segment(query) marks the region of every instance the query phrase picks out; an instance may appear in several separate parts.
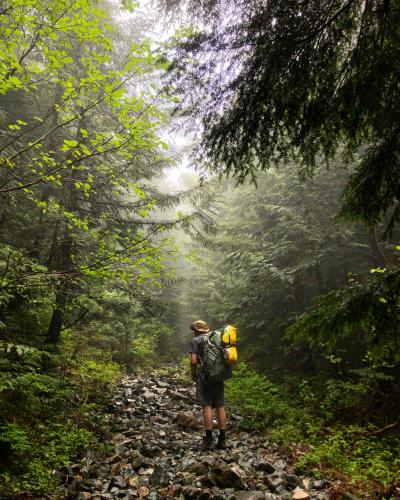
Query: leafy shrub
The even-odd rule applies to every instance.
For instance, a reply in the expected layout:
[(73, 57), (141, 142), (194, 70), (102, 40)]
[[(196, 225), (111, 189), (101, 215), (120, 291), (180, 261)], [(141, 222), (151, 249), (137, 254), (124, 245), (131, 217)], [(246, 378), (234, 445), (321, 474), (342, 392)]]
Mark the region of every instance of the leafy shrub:
[(268, 378), (261, 374), (248, 368), (245, 363), (241, 363), (234, 372), (233, 378), (228, 381), (226, 385), (226, 392), (228, 403), (243, 411), (246, 415), (246, 421), (245, 425), (250, 428), (264, 428), (282, 421), (286, 419), (293, 412), (293, 408), (287, 403), (285, 391), (281, 387), (274, 384), (268, 380)]
[(48, 422), (40, 424), (34, 429), (13, 424), (3, 425), (0, 429), (0, 443), (2, 448), (8, 451), (9, 460), (14, 464), (14, 470), (0, 473), (0, 494), (11, 497), (19, 491), (24, 491), (39, 495), (56, 492), (59, 486), (57, 476), (53, 474), (55, 470), (68, 466), (78, 455), (84, 451), (91, 441), (92, 435), (88, 430), (80, 428), (71, 422), (60, 424)]
[(122, 374), (121, 367), (116, 363), (111, 360), (111, 354), (105, 355), (103, 355), (103, 360), (89, 359), (82, 362), (76, 372), (77, 377), (80, 382), (80, 399), (86, 403), (88, 401), (95, 401), (99, 403), (105, 403), (115, 390), (116, 384)]
[(400, 463), (400, 458), (397, 451), (400, 447), (400, 440), (395, 438), (387, 439), (376, 436), (368, 436), (366, 429), (354, 425), (350, 426), (342, 426), (335, 428), (330, 428), (323, 438), (310, 439), (311, 451), (303, 455), (299, 460), (297, 465), (299, 469), (315, 468), (325, 469), (339, 469), (350, 477), (354, 483), (361, 483), (365, 487), (368, 482), (373, 489), (373, 483), (379, 483), (387, 488), (397, 480)]

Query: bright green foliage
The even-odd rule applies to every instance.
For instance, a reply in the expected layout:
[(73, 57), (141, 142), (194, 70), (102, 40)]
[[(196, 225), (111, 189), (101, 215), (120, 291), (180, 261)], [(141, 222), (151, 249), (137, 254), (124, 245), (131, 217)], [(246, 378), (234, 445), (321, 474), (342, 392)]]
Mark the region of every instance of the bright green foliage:
[[(117, 23), (120, 10), (92, 0), (54, 1), (41, 2), (10, 0), (2, 3), (0, 25), (0, 429), (0, 497), (14, 498), (22, 491), (35, 496), (57, 494), (59, 475), (52, 472), (77, 459), (88, 445), (93, 432), (94, 446), (106, 429), (102, 406), (108, 403), (125, 368), (132, 369), (141, 357), (134, 354), (136, 340), (143, 334), (142, 324), (152, 315), (152, 327), (143, 327), (155, 339), (151, 346), (160, 352), (169, 348), (170, 329), (167, 324), (163, 304), (157, 305), (161, 274), (165, 266), (165, 252), (172, 260), (174, 251), (170, 237), (159, 234), (179, 221), (173, 214), (169, 220), (158, 220), (163, 206), (174, 207), (174, 195), (159, 196), (153, 180), (169, 162), (166, 143), (158, 135), (161, 125), (165, 123), (167, 99), (157, 80), (168, 65), (142, 33), (128, 33), (122, 41)], [(135, 2), (127, 2), (126, 8), (134, 9)]]
[[(383, 438), (377, 435), (369, 435), (372, 427), (356, 425), (335, 424), (331, 420), (333, 410), (338, 414), (356, 410), (359, 406), (359, 400), (346, 397), (351, 391), (350, 383), (346, 385), (336, 381), (328, 381), (323, 390), (317, 394), (314, 386), (305, 379), (299, 386), (297, 395), (289, 394), (286, 387), (274, 384), (264, 376), (243, 365), (227, 385), (227, 397), (230, 403), (241, 410), (243, 418), (241, 425), (249, 429), (259, 428), (266, 429), (271, 438), (289, 450), (295, 445), (306, 451), (299, 454), (295, 466), (300, 473), (312, 472), (317, 478), (320, 474), (325, 477), (339, 470), (350, 478), (350, 483), (361, 491), (374, 491), (379, 495), (390, 490), (397, 478), (400, 461), (398, 454), (399, 438)], [(353, 393), (359, 392), (359, 388), (355, 387)]]
[(271, 383), (266, 377), (255, 371), (248, 368), (245, 363), (241, 363), (233, 373), (233, 379), (226, 382), (226, 395), (229, 405), (240, 409), (243, 413), (244, 420), (242, 425), (249, 429), (259, 428), (264, 429), (279, 423), (287, 418), (292, 409), (285, 400), (287, 397), (283, 388)]
[[(400, 444), (398, 438), (384, 439), (377, 437), (369, 437), (367, 430), (356, 426), (342, 426), (333, 429), (323, 438), (310, 439), (310, 451), (304, 454), (297, 463), (298, 470), (306, 470), (310, 468), (317, 472), (319, 470), (325, 474), (327, 470), (333, 471), (339, 469), (349, 476), (354, 485), (365, 488), (367, 483), (373, 492), (376, 483), (383, 485), (383, 491), (388, 491), (397, 479), (400, 462), (396, 449)], [(378, 490), (378, 494), (383, 492)]]
[(88, 431), (80, 428), (72, 423), (62, 425), (53, 423), (49, 425), (38, 424), (34, 431), (15, 424), (6, 424), (0, 428), (0, 447), (8, 452), (8, 459), (18, 464), (18, 469), (23, 472), (18, 481), (9, 473), (1, 474), (0, 479), (1, 492), (11, 496), (19, 491), (29, 491), (36, 495), (40, 495), (57, 492), (57, 477), (54, 476), (53, 471), (68, 466), (77, 455), (85, 450), (91, 441), (92, 434)]

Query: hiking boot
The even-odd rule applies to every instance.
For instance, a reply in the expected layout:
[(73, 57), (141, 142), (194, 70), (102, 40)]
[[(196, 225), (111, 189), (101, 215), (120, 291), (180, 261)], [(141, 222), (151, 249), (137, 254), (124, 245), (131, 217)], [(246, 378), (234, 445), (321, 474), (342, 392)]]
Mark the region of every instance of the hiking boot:
[(225, 450), (227, 447), (226, 443), (226, 439), (225, 436), (223, 437), (219, 437), (216, 445), (216, 449), (221, 450)]
[(213, 439), (203, 438), (203, 441), (201, 446), (201, 450), (205, 451), (210, 450), (214, 450), (215, 448), (215, 444)]

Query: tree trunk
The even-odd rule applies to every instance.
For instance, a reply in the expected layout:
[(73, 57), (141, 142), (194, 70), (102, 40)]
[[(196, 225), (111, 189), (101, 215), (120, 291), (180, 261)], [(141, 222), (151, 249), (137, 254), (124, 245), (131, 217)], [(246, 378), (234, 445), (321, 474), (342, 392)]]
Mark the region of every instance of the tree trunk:
[(384, 268), (387, 264), (387, 260), (381, 248), (380, 243), (380, 238), (379, 231), (376, 225), (372, 229), (370, 236), (370, 240), (369, 240), (371, 251), (371, 258), (374, 266)]

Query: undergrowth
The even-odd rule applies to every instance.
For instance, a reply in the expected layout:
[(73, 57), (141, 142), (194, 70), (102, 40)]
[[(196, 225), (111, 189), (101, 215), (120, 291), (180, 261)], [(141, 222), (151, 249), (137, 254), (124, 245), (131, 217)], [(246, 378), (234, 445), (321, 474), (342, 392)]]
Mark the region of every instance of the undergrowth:
[[(278, 443), (288, 451), (300, 448), (301, 452), (294, 455), (294, 465), (299, 473), (312, 473), (316, 476), (335, 478), (338, 474), (348, 476), (348, 487), (356, 492), (376, 492), (377, 498), (391, 498), (391, 492), (395, 490), (400, 473), (400, 441), (398, 437), (388, 437), (378, 434), (373, 436), (373, 427), (369, 424), (346, 423), (337, 418), (333, 419), (332, 415), (338, 411), (338, 398), (334, 398), (332, 392), (327, 392), (325, 398), (313, 391), (309, 381), (299, 382), (297, 394), (290, 393), (286, 386), (273, 384), (268, 378), (242, 364), (234, 371), (234, 377), (226, 383), (226, 396), (231, 406), (240, 410), (244, 417), (242, 425), (249, 430), (254, 429), (265, 430), (273, 441)], [(350, 404), (343, 391), (336, 394), (343, 399), (343, 406)], [(331, 387), (333, 382), (330, 380), (325, 383)]]
[(88, 446), (96, 446), (96, 440), (107, 427), (107, 422), (101, 409), (110, 399), (122, 373), (119, 365), (111, 360), (111, 355), (91, 346), (93, 338), (84, 345), (80, 338), (80, 350), (76, 349), (77, 335), (67, 330), (63, 336), (62, 350), (55, 352), (41, 351), (36, 348), (0, 343), (0, 498), (15, 498), (22, 494), (29, 496), (56, 495), (60, 492), (61, 472), (82, 456)]

